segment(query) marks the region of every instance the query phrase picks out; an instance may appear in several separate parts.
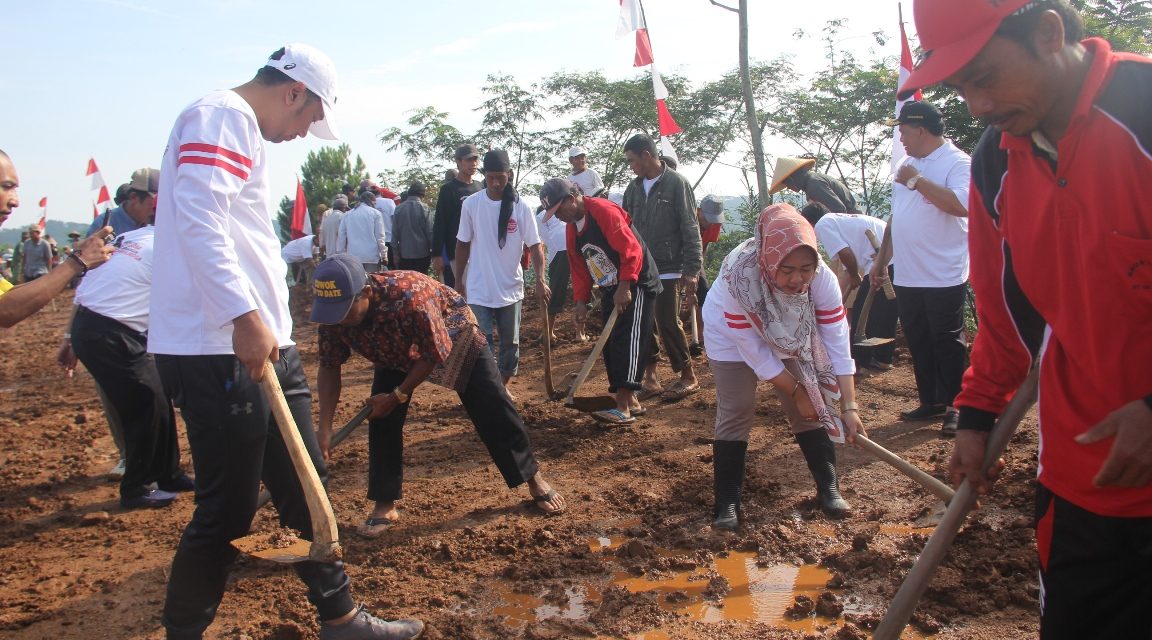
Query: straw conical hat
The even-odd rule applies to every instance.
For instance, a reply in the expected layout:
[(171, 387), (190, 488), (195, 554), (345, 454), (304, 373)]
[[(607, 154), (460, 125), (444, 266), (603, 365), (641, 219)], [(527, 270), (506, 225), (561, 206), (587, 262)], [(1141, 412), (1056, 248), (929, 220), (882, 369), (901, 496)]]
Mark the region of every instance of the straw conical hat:
[(773, 194), (781, 190), (784, 186), (784, 181), (790, 176), (801, 169), (808, 168), (815, 166), (815, 159), (807, 158), (781, 157), (777, 159), (773, 175), (773, 182), (770, 189), (770, 193)]

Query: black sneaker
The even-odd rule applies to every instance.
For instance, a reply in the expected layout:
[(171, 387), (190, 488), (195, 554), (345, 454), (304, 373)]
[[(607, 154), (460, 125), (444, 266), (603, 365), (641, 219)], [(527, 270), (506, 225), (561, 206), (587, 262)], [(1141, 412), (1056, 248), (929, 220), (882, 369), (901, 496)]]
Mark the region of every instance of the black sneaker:
[(167, 480), (157, 482), (157, 487), (166, 492), (187, 492), (194, 491), (195, 487), (193, 478), (185, 473), (180, 473), (177, 477)]
[(157, 489), (153, 489), (144, 495), (126, 498), (121, 498), (120, 503), (121, 507), (127, 509), (160, 508), (167, 507), (176, 499), (177, 494)]
[(698, 343), (693, 343), (689, 345), (689, 350), (691, 357), (699, 357), (704, 354), (704, 350), (703, 346)]
[(958, 425), (958, 411), (949, 411), (945, 414), (941, 430), (941, 436), (946, 437), (955, 437)]
[(946, 405), (922, 405), (916, 409), (909, 411), (900, 412), (901, 421), (911, 421), (928, 420), (944, 416), (947, 410)]
[(321, 624), (319, 636), (321, 640), (412, 640), (421, 636), (424, 630), (424, 623), (418, 620), (407, 620), (385, 621), (374, 616), (360, 606), (353, 617), (349, 622), (338, 625)]

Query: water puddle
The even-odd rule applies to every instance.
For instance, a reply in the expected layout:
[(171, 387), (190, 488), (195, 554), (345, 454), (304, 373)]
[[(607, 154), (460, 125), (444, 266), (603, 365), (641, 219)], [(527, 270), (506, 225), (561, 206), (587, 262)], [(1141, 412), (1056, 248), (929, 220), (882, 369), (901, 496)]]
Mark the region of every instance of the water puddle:
[[(500, 603), (492, 612), (506, 618), (509, 625), (517, 627), (551, 618), (586, 620), (600, 604), (602, 589), (612, 586), (623, 587), (634, 593), (656, 592), (661, 609), (705, 623), (727, 621), (758, 622), (810, 634), (832, 632), (844, 624), (843, 617), (826, 617), (816, 614), (796, 619), (787, 613), (801, 595), (817, 603), (821, 594), (830, 591), (837, 596), (846, 613), (867, 613), (870, 609), (841, 590), (828, 589), (827, 584), (833, 575), (825, 568), (814, 565), (797, 566), (784, 564), (761, 566), (754, 552), (731, 552), (725, 557), (716, 554), (709, 563), (696, 563), (694, 552), (649, 548), (648, 553), (668, 560), (669, 570), (637, 577), (620, 567), (609, 580), (556, 586), (542, 593), (516, 593), (502, 583), (494, 589)], [(617, 552), (621, 546), (639, 544), (623, 536), (602, 536), (588, 540), (592, 552)], [(719, 599), (709, 593), (710, 577), (718, 574), (728, 582), (728, 592)], [(660, 629), (629, 636), (630, 640), (663, 640), (670, 637)], [(917, 640), (926, 638), (909, 628), (902, 637)], [(910, 532), (923, 531), (909, 528)]]

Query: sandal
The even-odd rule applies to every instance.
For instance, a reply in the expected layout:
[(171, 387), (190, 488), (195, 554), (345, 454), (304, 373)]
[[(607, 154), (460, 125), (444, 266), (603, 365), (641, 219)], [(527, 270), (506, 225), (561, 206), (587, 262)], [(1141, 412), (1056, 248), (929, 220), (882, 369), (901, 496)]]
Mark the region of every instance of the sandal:
[(646, 415), (647, 411), (646, 407), (642, 406), (630, 407), (630, 413), (632, 417), (637, 418)]
[(592, 417), (600, 422), (611, 425), (626, 425), (635, 422), (635, 417), (628, 415), (618, 409), (615, 408), (606, 410), (593, 412)]
[(636, 395), (637, 400), (642, 401), (661, 396), (665, 391), (663, 387), (650, 388), (648, 387), (642, 387)]
[(676, 401), (681, 400), (699, 391), (700, 387), (698, 382), (686, 385), (679, 381), (677, 381), (662, 394), (663, 401)]
[(550, 510), (547, 507), (548, 503), (561, 495), (555, 489), (551, 489), (547, 493), (537, 496), (533, 495), (532, 499), (534, 506), (544, 514), (549, 516), (558, 515), (564, 512), (565, 506)]
[(375, 538), (380, 536), (392, 526), (396, 524), (397, 520), (384, 517), (377, 518), (375, 517), (369, 517), (364, 521), (363, 525), (357, 528), (357, 532), (362, 536), (368, 538)]

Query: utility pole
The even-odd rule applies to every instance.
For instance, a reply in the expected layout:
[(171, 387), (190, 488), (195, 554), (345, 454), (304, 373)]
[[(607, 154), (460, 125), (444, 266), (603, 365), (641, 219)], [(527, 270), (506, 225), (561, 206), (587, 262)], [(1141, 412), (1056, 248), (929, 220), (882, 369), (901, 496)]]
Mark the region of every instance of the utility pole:
[(766, 206), (770, 200), (762, 140), (762, 128), (759, 123), (755, 106), (749, 68), (748, 45), (749, 34), (748, 21), (748, 0), (739, 0), (739, 9), (727, 6), (715, 0), (709, 0), (711, 4), (738, 14), (739, 20), (739, 53), (740, 75), (745, 106), (746, 120), (752, 144), (760, 206)]

